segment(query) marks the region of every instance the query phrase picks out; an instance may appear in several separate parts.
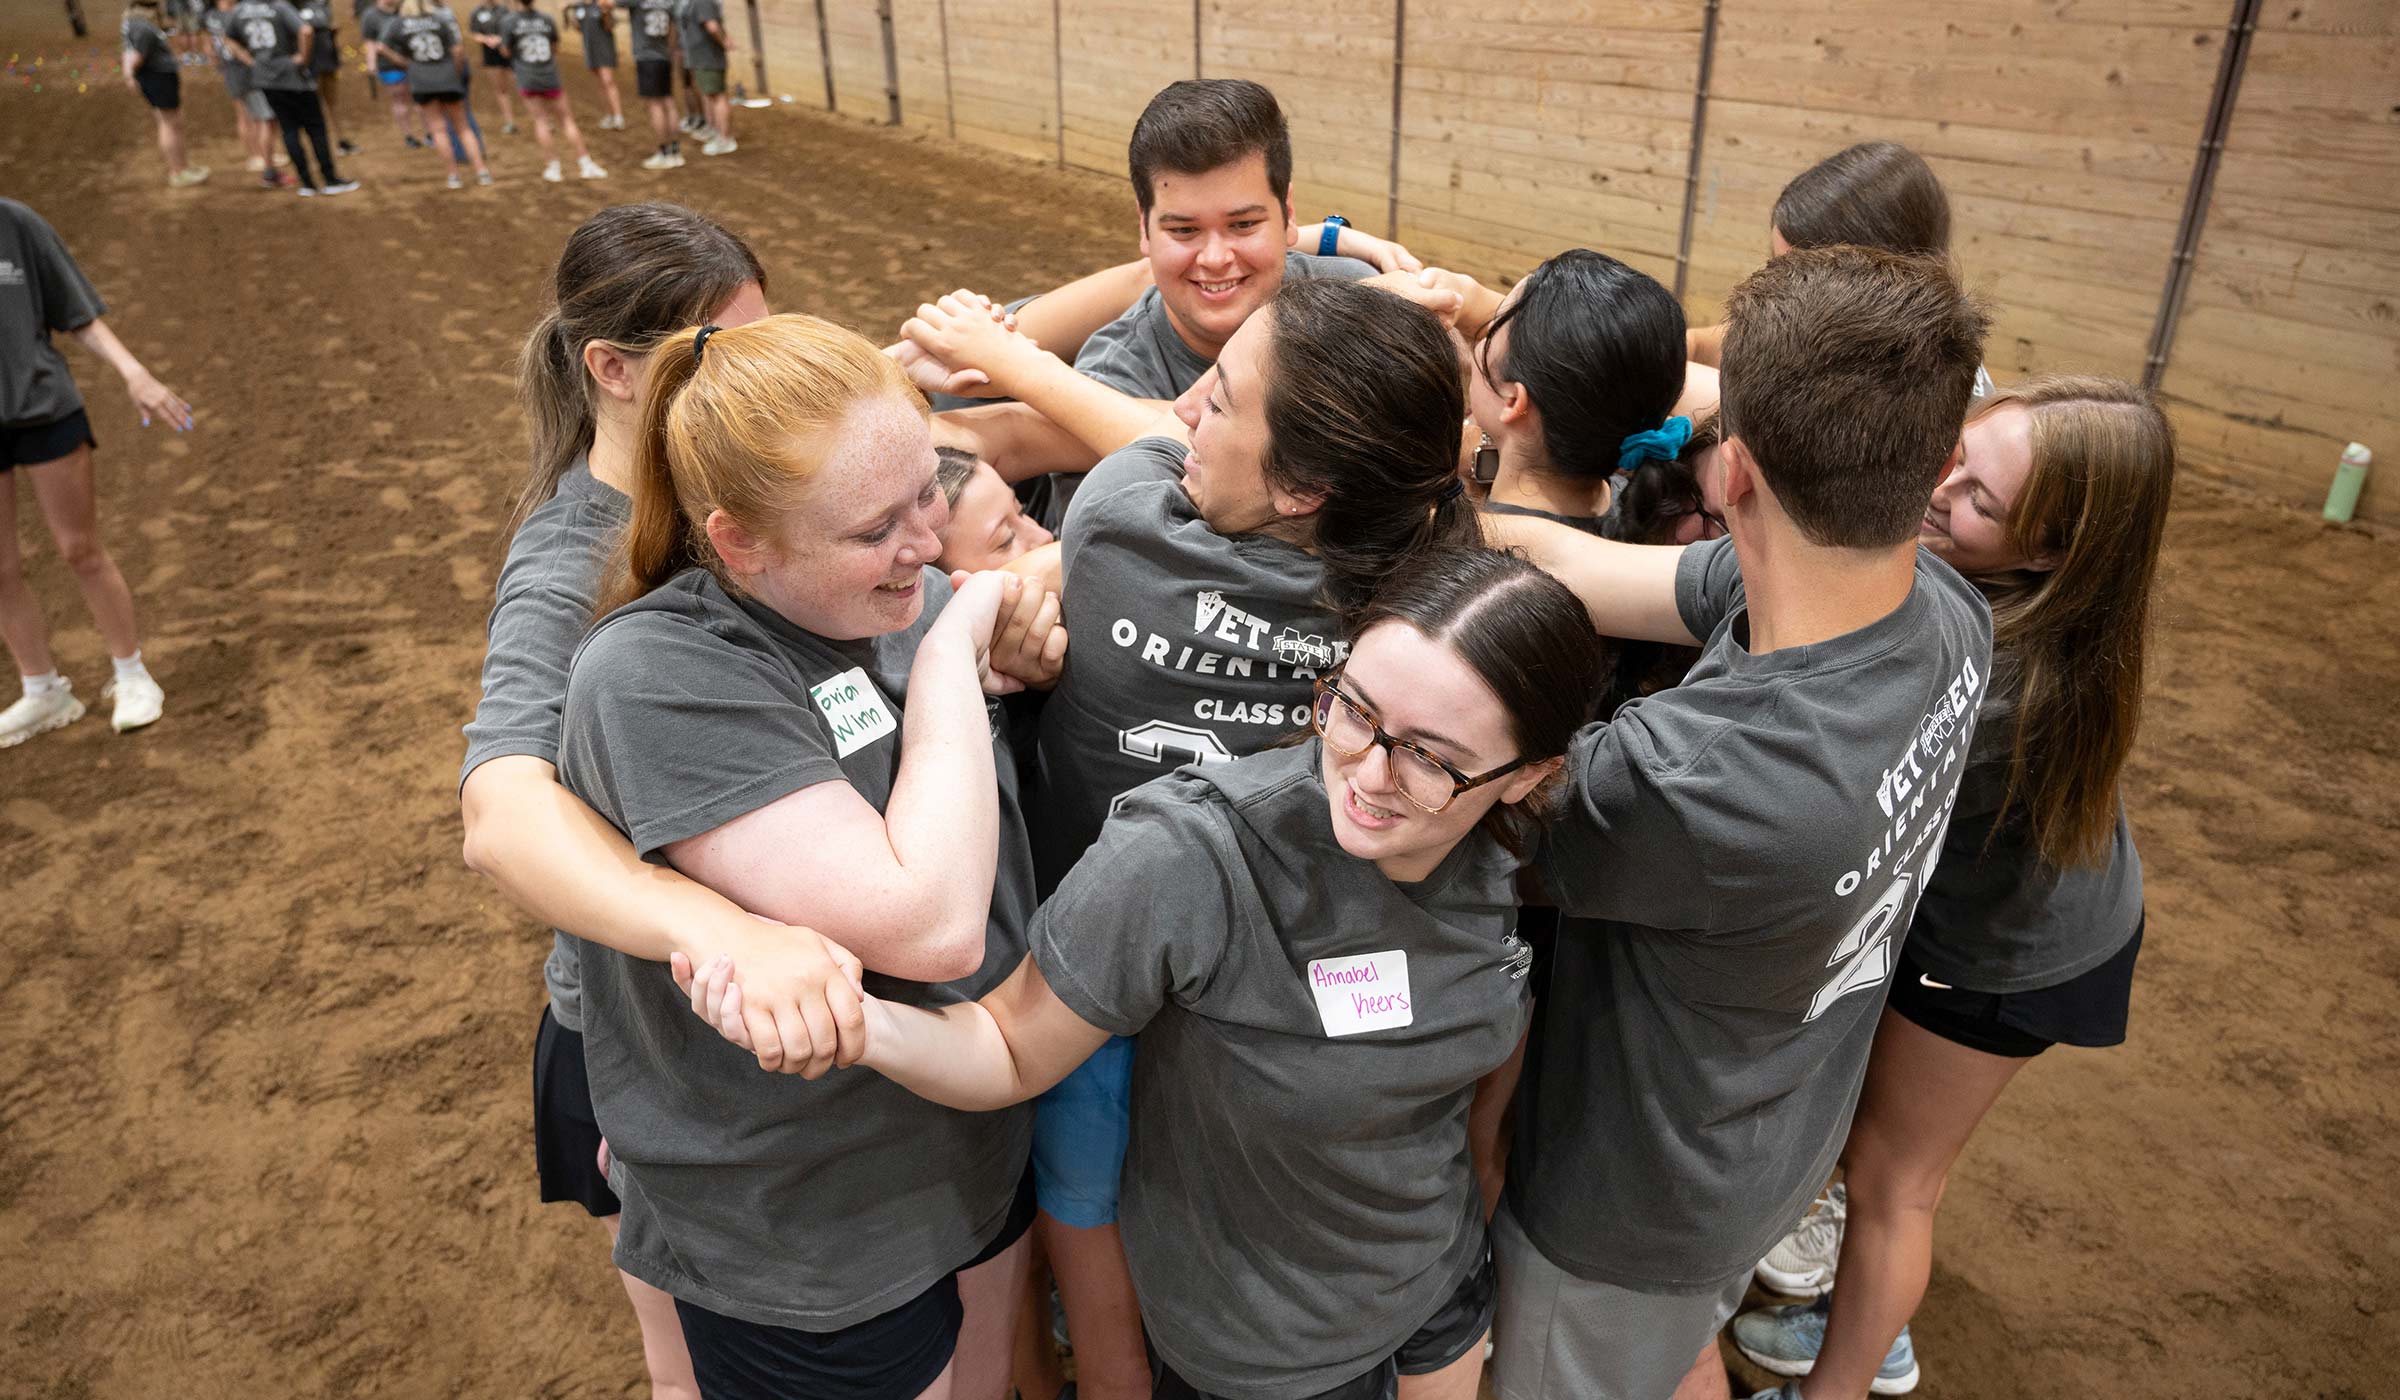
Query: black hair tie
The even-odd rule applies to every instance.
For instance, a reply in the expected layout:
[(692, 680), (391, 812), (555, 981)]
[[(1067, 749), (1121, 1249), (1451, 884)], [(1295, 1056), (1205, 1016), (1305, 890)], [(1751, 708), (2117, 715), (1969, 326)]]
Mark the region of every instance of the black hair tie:
[(1442, 489), (1437, 499), (1437, 504), (1445, 504), (1458, 498), (1464, 491), (1463, 483), (1453, 474)]
[(703, 326), (696, 332), (693, 345), (696, 367), (704, 358), (705, 346), (709, 338), (721, 329), (718, 325), (711, 324)]

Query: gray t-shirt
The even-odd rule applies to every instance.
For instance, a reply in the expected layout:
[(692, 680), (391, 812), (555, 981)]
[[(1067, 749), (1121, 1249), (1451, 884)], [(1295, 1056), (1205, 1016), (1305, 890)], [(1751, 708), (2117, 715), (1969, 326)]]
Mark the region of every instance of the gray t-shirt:
[[(362, 41), (382, 43), (389, 49), (396, 41), (386, 32), (399, 17), (396, 13), (386, 11), (371, 4), (361, 15), (359, 22)], [(375, 62), (380, 71), (404, 71), (405, 65), (395, 64), (387, 54), (379, 53)]]
[(633, 57), (636, 62), (671, 60), (676, 14), (674, 0), (633, 0), (630, 23)]
[(165, 35), (156, 24), (137, 14), (129, 12), (121, 19), (120, 34), (123, 49), (137, 54), (139, 71), (154, 73), (173, 73), (178, 71), (176, 56)]
[(720, 0), (686, 0), (677, 13), (678, 32), (683, 51), (683, 66), (696, 71), (706, 70), (721, 71), (727, 67), (726, 48), (704, 27), (711, 21), (723, 25), (723, 12)]
[(2005, 654), (1995, 658), (1995, 673), (1981, 712), (1941, 861), (1918, 906), (1906, 945), (1909, 958), (1936, 980), (1980, 992), (2009, 993), (2059, 985), (2106, 962), (2131, 939), (2143, 915), (2142, 866), (2120, 801), (2109, 854), (2100, 866), (2059, 869), (2040, 858), (2020, 808), (2002, 812), (2016, 719), (2014, 705), (2020, 681)]
[(559, 32), (557, 23), (538, 11), (526, 10), (511, 14), (504, 21), (500, 32), (512, 64), (513, 77), (522, 92), (548, 92), (560, 90), (562, 84), (556, 54)]
[(77, 331), (105, 314), (106, 306), (51, 226), (25, 204), (0, 197), (0, 427), (34, 427), (59, 422), (85, 406), (62, 355), (50, 340), (51, 334)]
[(616, 63), (613, 24), (613, 10), (605, 8), (596, 0), (568, 5), (564, 12), (567, 22), (578, 29), (587, 65), (593, 69), (614, 67)]
[(232, 10), (228, 33), (252, 55), (252, 82), (261, 91), (311, 91), (316, 87), (314, 76), (307, 70), (298, 39), (304, 23), (297, 10), (285, 0), (244, 0)]
[(395, 15), (386, 23), (380, 42), (401, 54), (406, 61), (407, 83), (412, 95), (465, 98), (467, 80), (458, 62), (463, 39), (454, 16), (445, 11), (420, 16)]
[(1945, 564), (1920, 550), (1911, 594), (1892, 614), (1842, 637), (1754, 656), (1737, 556), (1728, 539), (1689, 547), (1677, 575), (1682, 621), (1707, 643), (1683, 685), (1625, 704), (1609, 722), (1588, 727), (1570, 749), (1571, 797), (1552, 825), (1538, 865), (1563, 914), (1546, 1014), (1522, 1079), (1507, 1199), (1532, 1240), (1555, 1264), (1580, 1276), (1657, 1294), (1709, 1291), (1748, 1271), (1803, 1212), (1828, 1175), (1846, 1133), (1899, 944), (1941, 844), (1990, 666), (1990, 619), (1983, 597)]
[(1186, 447), (1169, 439), (1148, 437), (1112, 454), (1090, 472), (1062, 531), (1063, 620), (1073, 638), (1062, 677), (1043, 709), (1040, 729), (1037, 861), (1044, 890), (1053, 886), (1092, 844), (1117, 796), (1185, 762), (1220, 763), (1265, 749), (1306, 726), (1314, 678), (1347, 656), (1348, 645), (1322, 597), (1323, 569), (1315, 555), (1266, 535), (1220, 535), (1205, 523), (1181, 486)]
[[(593, 477), (580, 458), (561, 479), (553, 496), (529, 514), (509, 544), (489, 620), (480, 701), (466, 730), (467, 750), (460, 772), (461, 785), (479, 765), (502, 756), (528, 755), (556, 765), (571, 657), (592, 621), (608, 557), (630, 514), (629, 498)], [(563, 1027), (580, 1031), (582, 1024), (579, 959), (582, 941), (562, 931), (554, 931), (554, 946), (544, 968), (552, 1015)]]
[(1515, 861), (1484, 833), (1470, 834), (1423, 883), (1400, 886), (1337, 845), (1314, 741), (1213, 767), (1186, 767), (1131, 794), (1094, 849), (1036, 916), (1032, 956), (1056, 994), (1085, 1021), (1120, 1035), (1140, 1034), (1122, 1212), (1124, 1245), (1153, 1342), (1174, 1368), (1210, 1394), (1281, 1400), (1314, 1395), (1377, 1366), (1433, 1315), (1483, 1257), (1484, 1227), (1466, 1128), (1475, 1082), (1510, 1056), (1527, 1020), (1529, 951), (1515, 936)]
[[(895, 1308), (970, 1260), (1003, 1226), (1030, 1150), (1031, 1106), (978, 1115), (928, 1103), (878, 1075), (843, 1071), (814, 1082), (767, 1072), (695, 1017), (663, 967), (589, 943), (582, 948), (585, 1054), (597, 1120), (613, 1151), (611, 1182), (625, 1205), (615, 1259), (620, 1268), (682, 1299), (742, 1320), (824, 1333)], [(577, 653), (569, 680), (559, 763), (562, 781), (626, 834), (644, 858), (820, 782), (845, 782), (881, 811), (898, 772), (907, 682), (918, 643), (951, 593), (944, 577), (927, 569), (923, 617), (908, 630), (859, 642), (826, 642), (756, 604), (731, 598), (706, 571), (693, 569), (603, 619)], [(999, 860), (982, 966), (973, 976), (931, 986), (869, 973), (865, 988), (879, 998), (932, 1008), (986, 994), (1022, 961), (1032, 901), (1030, 860), (1004, 736), (994, 726), (1001, 816)]]
[[(1075, 368), (1088, 376), (1134, 397), (1172, 400), (1191, 387), (1214, 363), (1190, 347), (1175, 330), (1158, 288), (1147, 288), (1126, 312), (1088, 337), (1076, 357)], [(1341, 257), (1328, 258), (1287, 251), (1284, 276), (1299, 279), (1329, 277), (1356, 281), (1375, 275), (1375, 268), (1360, 260)]]
[(236, 58), (225, 40), (230, 28), (233, 10), (212, 8), (202, 16), (202, 28), (210, 37), (225, 86), (230, 96), (238, 100), (254, 90), (250, 66)]

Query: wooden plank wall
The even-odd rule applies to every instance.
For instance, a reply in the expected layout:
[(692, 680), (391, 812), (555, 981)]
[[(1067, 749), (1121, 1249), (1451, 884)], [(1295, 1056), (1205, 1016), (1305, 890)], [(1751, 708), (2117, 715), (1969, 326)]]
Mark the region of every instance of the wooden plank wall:
[(1293, 202), (1303, 224), (1339, 212), (1371, 230), (1381, 227), (1389, 196), (1393, 132), (1390, 122), (1396, 12), (1394, 0), (1324, 0), (1297, 10), (1285, 0), (1205, 0), (1202, 11), (1200, 68), (1204, 77), (1248, 77), (1274, 90), (1290, 126), (1294, 151)]
[(895, 42), (903, 126), (948, 137), (956, 134), (951, 128), (949, 65), (945, 62), (948, 0), (891, 0), (894, 12)]
[[(1427, 260), (1514, 279), (1560, 249), (1581, 246), (1607, 251), (1672, 286), (1685, 187), (1704, 9), (1696, 0), (1591, 0), (1498, 7), (1475, 0), (1410, 0), (1404, 43), (1398, 238)], [(1380, 210), (1362, 225), (1384, 232)]]
[[(1791, 175), (1855, 140), (1896, 139), (1924, 153), (1950, 190), (1954, 253), (1997, 315), (1988, 364), (1999, 379), (2050, 368), (2143, 377), (2235, 0), (1991, 0), (1965, 7), (1914, 0), (1720, 0), (1697, 178), (1688, 178), (1707, 0), (1328, 0), (1300, 9), (1278, 0), (890, 0), (904, 124), (1013, 154), (1121, 177), (1130, 125), (1159, 86), (1192, 74), (1253, 77), (1275, 89), (1294, 127), (1296, 206), (1304, 221), (1334, 212), (1399, 237), (1427, 259), (1505, 281), (1570, 245), (1605, 249), (1672, 285), (1685, 237), (1684, 297), (1695, 322), (1715, 319), (1725, 292), (1765, 257), (1773, 198)], [(2264, 7), (2163, 385), (2195, 465), (2303, 504), (2319, 500), (2342, 442), (2363, 439), (2400, 468), (2400, 122), (2400, 5), (2393, 0), (2276, 0)], [(841, 111), (878, 122), (886, 116), (876, 0), (827, 0)], [(762, 0), (777, 88), (821, 105), (813, 0)], [(2365, 516), (2400, 521), (2400, 488), (2370, 487)]]
[[(767, 62), (770, 96), (791, 95), (796, 105), (820, 109), (826, 98), (814, 0), (759, 0), (763, 46)], [(619, 79), (626, 101), (635, 106), (629, 55), (626, 70)], [(748, 74), (750, 54), (734, 54), (731, 60)], [(629, 110), (629, 121), (639, 123), (642, 114)]]
[(2344, 443), (2366, 441), (2380, 457), (2360, 506), (2364, 518), (2400, 524), (2400, 325), (2400, 9), (2389, 0), (2279, 0), (2262, 8), (2162, 388), (2178, 423), (2186, 458), (2204, 470), (2241, 481), (2302, 507), (2320, 507)]
[(1924, 155), (1947, 187), (1953, 209), (1953, 251), (1971, 285), (1991, 299), (1996, 319), (1986, 361), (2001, 381), (2037, 368), (2098, 371), (2140, 379), (2226, 34), (2227, 0), (2137, 0), (2097, 7), (2060, 0), (1990, 0), (1967, 7), (1898, 0), (1733, 0), (1721, 12), (1693, 231), (1687, 302), (1696, 320), (1715, 320), (1721, 295), (1766, 257), (1771, 207), (1784, 182), (1820, 158), (1861, 139), (1895, 139)]
[(880, 19), (876, 0), (825, 0), (827, 29), (832, 55), (836, 109), (843, 115), (881, 124), (889, 119), (889, 107), (886, 97), (886, 70)]
[[(1191, 5), (1144, 0), (1061, 0), (1061, 47), (1065, 60), (1064, 86), (1065, 161), (1069, 165), (1120, 178), (1127, 175), (1127, 146), (1134, 122), (1154, 94), (1171, 82), (1196, 76), (1198, 59)], [(1134, 207), (1129, 187), (1126, 206), (1130, 234)]]
[(946, 0), (952, 61), (951, 81), (959, 139), (1038, 160), (1055, 162), (1058, 154), (1055, 0)]

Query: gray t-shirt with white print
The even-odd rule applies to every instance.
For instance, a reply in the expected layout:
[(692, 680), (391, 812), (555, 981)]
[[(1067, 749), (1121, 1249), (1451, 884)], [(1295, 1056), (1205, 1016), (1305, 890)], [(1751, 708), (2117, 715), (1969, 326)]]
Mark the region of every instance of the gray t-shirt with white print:
[(630, 21), (632, 52), (636, 63), (648, 61), (664, 62), (672, 59), (676, 17), (675, 0), (632, 0)]
[(299, 36), (305, 22), (288, 0), (244, 0), (233, 9), (227, 32), (247, 49), (253, 58), (252, 83), (261, 91), (311, 91), (317, 84), (307, 65), (307, 55), (300, 50)]
[(520, 10), (505, 17), (499, 30), (513, 69), (512, 75), (521, 91), (530, 93), (555, 92), (562, 86), (557, 57), (559, 30), (555, 20), (536, 10)]
[(1117, 1034), (1140, 1034), (1121, 1214), (1125, 1247), (1153, 1343), (1174, 1368), (1208, 1393), (1271, 1400), (1312, 1396), (1374, 1368), (1435, 1314), (1484, 1255), (1484, 1226), (1465, 1125), (1476, 1081), (1510, 1055), (1527, 1021), (1529, 953), (1515, 936), (1515, 861), (1484, 833), (1471, 833), (1424, 882), (1400, 886), (1337, 844), (1314, 740), (1221, 765), (1185, 768), (1131, 793), (1097, 845), (1035, 917), (1033, 959), (1056, 994), (1084, 1020)]
[[(476, 713), (464, 730), (468, 746), (460, 773), (461, 785), (479, 765), (502, 756), (527, 755), (556, 765), (571, 656), (592, 623), (606, 562), (631, 512), (628, 497), (593, 477), (585, 460), (579, 459), (561, 479), (552, 497), (529, 514), (513, 538), (497, 582)], [(580, 939), (556, 930), (544, 971), (553, 1018), (570, 1030), (581, 1031)]]
[[(1126, 312), (1091, 335), (1076, 355), (1075, 369), (1100, 382), (1134, 397), (1172, 400), (1191, 387), (1215, 363), (1186, 344), (1174, 328), (1158, 288), (1147, 288)], [(1353, 281), (1376, 275), (1373, 265), (1347, 257), (1321, 257), (1286, 251), (1284, 277), (1298, 279), (1329, 277)]]
[(1677, 574), (1681, 619), (1706, 645), (1683, 685), (1631, 702), (1579, 735), (1568, 756), (1572, 795), (1550, 828), (1538, 865), (1563, 914), (1549, 996), (1555, 1008), (1528, 1054), (1508, 1186), (1510, 1208), (1546, 1257), (1576, 1275), (1655, 1294), (1711, 1291), (1752, 1268), (1821, 1188), (1844, 1139), (1901, 938), (1941, 846), (1990, 668), (1990, 618), (1983, 597), (1946, 564), (1920, 550), (1910, 596), (1887, 617), (1829, 641), (1751, 654), (1745, 593), (1730, 539), (1689, 547)]
[(1946, 852), (1917, 909), (1907, 942), (1908, 957), (1933, 979), (1976, 992), (2014, 993), (2059, 985), (2110, 960), (2132, 937), (2143, 916), (2143, 870), (2121, 800), (2107, 852), (2099, 864), (2061, 869), (2042, 859), (2019, 802), (2004, 808), (2021, 680), (2004, 653), (1997, 657), (1949, 832)]
[[(744, 1321), (816, 1332), (836, 1331), (892, 1309), (967, 1262), (1002, 1228), (1028, 1157), (1031, 1107), (970, 1114), (928, 1103), (878, 1075), (841, 1071), (814, 1082), (767, 1072), (693, 1015), (664, 968), (589, 942), (582, 949), (585, 1055), (596, 1117), (612, 1151), (611, 1184), (623, 1200), (617, 1266), (678, 1298)], [(820, 639), (754, 602), (732, 598), (706, 570), (691, 569), (601, 621), (576, 655), (569, 682), (560, 757), (561, 781), (622, 830), (645, 859), (818, 783), (845, 782), (881, 811), (896, 780), (909, 673), (920, 640), (951, 593), (944, 577), (927, 569), (922, 617), (902, 632), (850, 643)], [(869, 973), (867, 992), (921, 1008), (958, 1004), (986, 994), (1022, 961), (1032, 901), (1030, 862), (1004, 735), (994, 726), (1000, 809), (999, 860), (981, 969), (952, 983), (920, 984)]]
[(1347, 644), (1323, 600), (1323, 563), (1297, 546), (1263, 535), (1221, 535), (1207, 525), (1182, 488), (1183, 444), (1149, 437), (1113, 453), (1090, 472), (1062, 531), (1063, 620), (1075, 642), (1040, 721), (1036, 851), (1043, 889), (1054, 886), (1092, 843), (1118, 796), (1186, 762), (1220, 763), (1265, 749), (1306, 726), (1314, 678), (1347, 655)]

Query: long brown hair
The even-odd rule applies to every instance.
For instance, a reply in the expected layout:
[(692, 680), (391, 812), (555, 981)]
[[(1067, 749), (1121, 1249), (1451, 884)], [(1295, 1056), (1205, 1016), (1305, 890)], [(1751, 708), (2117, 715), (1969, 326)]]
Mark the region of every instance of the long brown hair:
[(2062, 868), (2105, 860), (2118, 812), (2117, 782), (2139, 728), (2150, 596), (2173, 487), (2177, 452), (2172, 428), (2150, 395), (2135, 385), (2103, 376), (2045, 375), (1997, 393), (1978, 410), (1977, 418), (2013, 403), (2030, 412), (2032, 467), (2006, 524), (2011, 538), (2029, 556), (2052, 556), (2055, 567), (1976, 578), (1993, 607), (1995, 670), (2014, 673), (2017, 694), (2004, 811), (2014, 808), (2044, 861)]
[(1399, 296), (1339, 279), (1287, 279), (1264, 313), (1271, 318), (1264, 406), (1269, 436), (1263, 468), (1267, 480), (1286, 491), (1316, 495), (1312, 545), (1324, 564), (1326, 600), (1338, 615), (1351, 619), (1386, 578), (1418, 551), (1442, 543), (1478, 543), (1477, 512), (1461, 497), (1456, 473), (1460, 426), (1467, 408), (1463, 374), (1451, 335), (1429, 311)]
[(595, 616), (603, 616), (694, 566), (709, 568), (731, 586), (704, 529), (709, 515), (720, 509), (754, 535), (766, 536), (805, 490), (832, 444), (825, 437), (854, 405), (882, 393), (904, 399), (922, 413), (926, 406), (898, 365), (857, 333), (815, 317), (787, 314), (709, 333), (704, 350), (696, 351), (697, 326), (670, 333), (652, 352), (634, 470), (632, 515), (613, 557)]
[(676, 204), (648, 202), (604, 207), (568, 236), (554, 271), (553, 305), (528, 336), (518, 362), (518, 390), (532, 437), (532, 463), (515, 501), (506, 535), (555, 492), (560, 479), (594, 441), (596, 407), (582, 352), (589, 343), (600, 341), (630, 355), (648, 354), (670, 332), (704, 322), (747, 284), (767, 285), (759, 260), (740, 238), (705, 216)]

